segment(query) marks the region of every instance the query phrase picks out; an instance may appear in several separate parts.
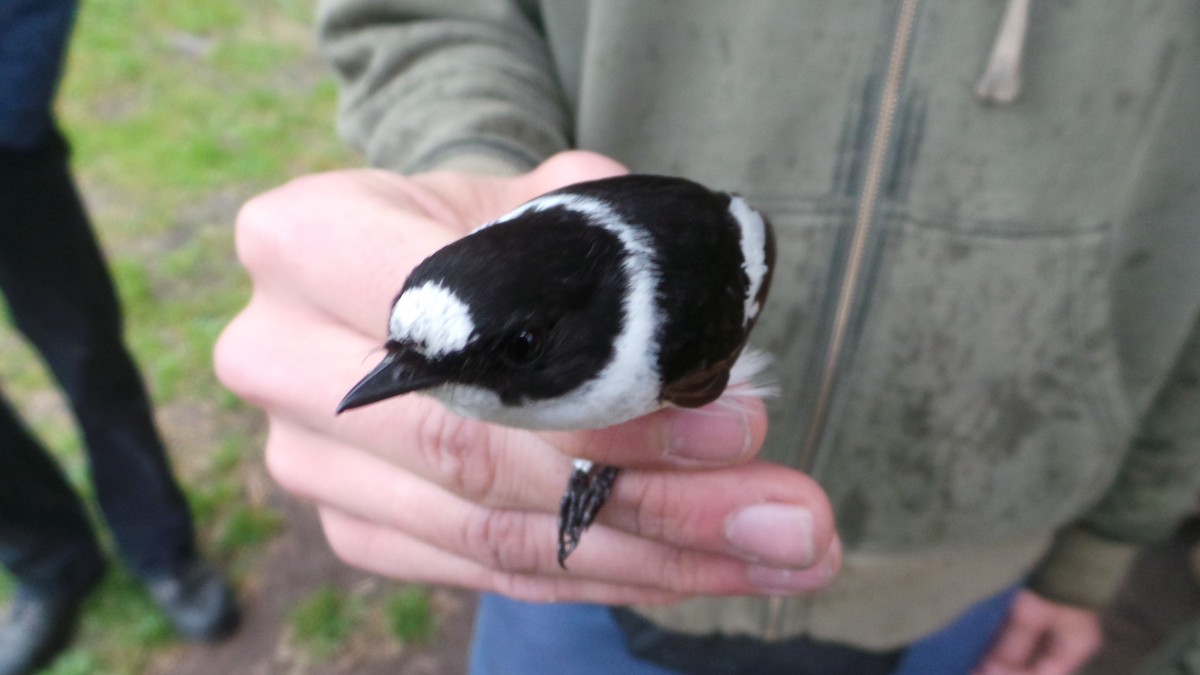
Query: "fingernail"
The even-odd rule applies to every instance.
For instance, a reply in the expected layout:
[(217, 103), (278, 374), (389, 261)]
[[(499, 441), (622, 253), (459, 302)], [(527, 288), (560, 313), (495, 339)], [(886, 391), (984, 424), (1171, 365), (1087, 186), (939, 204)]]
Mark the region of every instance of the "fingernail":
[(724, 533), (727, 541), (735, 554), (751, 562), (790, 568), (805, 568), (814, 564), (813, 515), (808, 509), (796, 505), (765, 503), (746, 507), (732, 514), (725, 522)]
[(667, 457), (685, 465), (713, 465), (726, 464), (740, 459), (749, 452), (751, 443), (750, 431), (746, 411), (738, 405), (716, 404), (704, 408), (675, 411), (667, 425)]
[(759, 564), (749, 564), (746, 568), (747, 581), (763, 592), (772, 595), (789, 595), (820, 590), (829, 586), (840, 568), (842, 556), (840, 540), (835, 536), (826, 554), (817, 562), (806, 569), (783, 568)]
[(832, 571), (819, 568), (813, 568), (805, 570), (778, 568), (759, 565), (748, 565), (746, 569), (747, 580), (762, 592), (769, 594), (787, 595), (824, 589), (832, 578)]

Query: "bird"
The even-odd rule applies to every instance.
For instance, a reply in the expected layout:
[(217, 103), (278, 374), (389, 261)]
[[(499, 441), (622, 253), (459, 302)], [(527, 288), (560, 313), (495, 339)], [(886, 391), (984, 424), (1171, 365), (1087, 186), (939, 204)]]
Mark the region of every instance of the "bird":
[[(647, 174), (628, 174), (565, 186), (535, 198), (440, 249), (413, 268), (390, 307), (384, 358), (343, 397), (337, 413), (412, 392), (427, 394), (464, 417), (533, 430), (582, 430), (608, 427), (671, 406), (696, 408), (721, 398), (767, 298), (775, 257), (775, 236), (769, 219), (738, 194), (713, 190), (686, 178)], [(620, 469), (576, 458), (558, 513), (557, 560), (562, 569), (609, 496)]]

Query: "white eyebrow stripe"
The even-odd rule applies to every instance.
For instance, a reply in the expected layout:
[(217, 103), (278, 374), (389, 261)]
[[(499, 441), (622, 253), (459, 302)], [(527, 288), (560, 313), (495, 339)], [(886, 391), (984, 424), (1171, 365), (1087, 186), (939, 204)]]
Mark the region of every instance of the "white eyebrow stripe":
[(745, 302), (743, 326), (748, 325), (757, 315), (761, 309), (757, 297), (768, 272), (766, 258), (766, 225), (762, 215), (754, 209), (740, 196), (730, 194), (729, 212), (738, 224), (740, 232), (740, 245), (743, 258), (743, 267), (749, 282)]
[(424, 356), (432, 358), (463, 349), (475, 338), (475, 325), (468, 305), (450, 290), (436, 282), (431, 281), (403, 292), (394, 304), (389, 320), (389, 340), (416, 343)]

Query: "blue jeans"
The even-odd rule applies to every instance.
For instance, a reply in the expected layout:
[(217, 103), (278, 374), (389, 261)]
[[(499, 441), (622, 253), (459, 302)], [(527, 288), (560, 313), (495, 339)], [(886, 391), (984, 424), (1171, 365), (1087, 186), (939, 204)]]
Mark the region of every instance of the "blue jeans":
[[(485, 593), (480, 600), (471, 655), (470, 675), (520, 675), (543, 672), (576, 675), (608, 675), (614, 673), (634, 675), (664, 675), (677, 672), (639, 658), (628, 651), (624, 634), (614, 621), (609, 609), (601, 605), (571, 604), (546, 605), (521, 602)], [(969, 672), (986, 650), (1007, 613), (1017, 587), (1013, 587), (974, 606), (949, 625), (913, 644), (907, 649), (895, 675), (955, 675)]]
[(566, 675), (664, 675), (675, 672), (636, 657), (626, 649), (624, 635), (605, 606), (584, 604), (538, 604), (521, 602), (493, 594), (483, 594), (480, 599), (473, 638), (470, 675), (527, 675), (537, 673), (552, 673)]
[(894, 675), (924, 675), (939, 674), (953, 675), (969, 673), (987, 651), (1007, 615), (1015, 596), (1021, 585), (1016, 585), (973, 606), (948, 625), (911, 645)]
[(0, 0), (0, 148), (31, 150), (44, 140), (52, 126), (52, 103), (62, 70), (67, 39), (77, 10), (77, 0)]

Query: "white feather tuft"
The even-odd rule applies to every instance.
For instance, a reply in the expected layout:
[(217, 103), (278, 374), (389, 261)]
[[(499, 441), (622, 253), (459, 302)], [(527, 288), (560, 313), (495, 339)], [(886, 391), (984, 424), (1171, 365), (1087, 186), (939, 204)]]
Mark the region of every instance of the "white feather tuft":
[(742, 353), (731, 369), (730, 379), (722, 398), (735, 397), (773, 398), (780, 394), (780, 388), (769, 373), (774, 359), (765, 351), (747, 348)]

